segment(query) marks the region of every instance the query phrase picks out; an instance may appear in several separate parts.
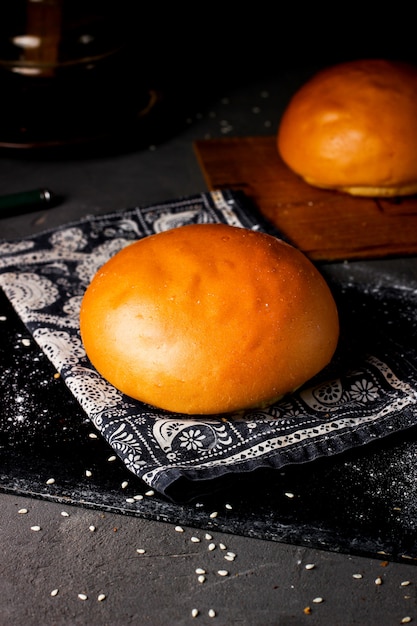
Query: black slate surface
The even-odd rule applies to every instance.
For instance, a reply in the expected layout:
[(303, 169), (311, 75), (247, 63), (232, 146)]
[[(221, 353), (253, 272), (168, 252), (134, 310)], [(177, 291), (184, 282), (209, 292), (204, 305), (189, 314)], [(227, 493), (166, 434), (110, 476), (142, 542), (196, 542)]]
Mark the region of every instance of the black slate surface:
[[(93, 428), (45, 356), (39, 350), (4, 296), (0, 294), (1, 341), (0, 352), (0, 490), (157, 520), (323, 549), (411, 563), (417, 563), (417, 426), (346, 453), (279, 471), (261, 470), (249, 474), (180, 485), (170, 499), (151, 493), (142, 481), (130, 473), (118, 459), (112, 460), (114, 454), (103, 439), (97, 438)], [(416, 345), (415, 288), (395, 284), (382, 286), (347, 283), (345, 273), (343, 279), (333, 280), (333, 287), (342, 317), (350, 326), (351, 353), (386, 337), (400, 345)]]

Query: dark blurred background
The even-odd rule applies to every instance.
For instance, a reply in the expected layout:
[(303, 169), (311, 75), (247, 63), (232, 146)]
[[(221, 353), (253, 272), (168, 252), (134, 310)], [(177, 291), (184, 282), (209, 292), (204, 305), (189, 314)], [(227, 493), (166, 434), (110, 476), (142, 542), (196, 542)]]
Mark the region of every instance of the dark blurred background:
[(256, 79), (265, 74), (279, 76), (282, 69), (303, 66), (311, 70), (340, 61), (362, 57), (386, 57), (416, 62), (416, 51), (412, 7), (404, 8), (399, 4), (372, 9), (366, 6), (356, 9), (351, 5), (321, 7), (311, 3), (307, 6), (275, 2), (231, 3), (189, 3), (186, 8), (174, 3), (146, 3), (121, 0), (106, 3), (95, 0), (1, 0), (0, 12), (0, 149), (7, 150), (83, 145), (90, 142), (128, 134), (132, 137), (146, 118), (146, 128), (175, 129), (175, 119), (228, 85)]

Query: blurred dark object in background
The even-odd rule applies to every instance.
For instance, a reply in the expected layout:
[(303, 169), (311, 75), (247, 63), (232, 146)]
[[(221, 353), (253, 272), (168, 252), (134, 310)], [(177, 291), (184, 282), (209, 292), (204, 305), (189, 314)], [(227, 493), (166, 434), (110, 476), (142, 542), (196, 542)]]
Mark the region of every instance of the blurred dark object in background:
[[(133, 59), (128, 14), (123, 9), (123, 1), (113, 4), (87, 0), (15, 0), (3, 3), (0, 12), (0, 147), (31, 148), (82, 143), (89, 140), (112, 135), (126, 130), (151, 111), (159, 99), (156, 86), (150, 84), (147, 76)], [(142, 58), (142, 67), (146, 66)]]

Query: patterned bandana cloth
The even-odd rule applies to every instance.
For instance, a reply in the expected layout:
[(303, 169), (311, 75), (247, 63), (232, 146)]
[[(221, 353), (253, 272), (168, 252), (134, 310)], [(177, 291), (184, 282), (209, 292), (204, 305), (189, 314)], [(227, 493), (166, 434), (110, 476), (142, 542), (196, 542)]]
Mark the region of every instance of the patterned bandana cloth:
[(417, 368), (411, 353), (387, 340), (353, 364), (341, 354), (321, 374), (298, 391), (264, 410), (253, 410), (238, 414), (203, 416), (188, 416), (159, 410), (125, 396), (104, 380), (94, 369), (87, 358), (80, 340), (78, 314), (83, 293), (95, 273), (109, 258), (126, 245), (140, 238), (185, 224), (221, 222), (241, 227), (278, 233), (256, 213), (243, 193), (216, 191), (174, 201), (92, 217), (17, 241), (0, 241), (0, 285), (17, 313), (58, 372), (87, 415), (128, 469), (162, 494), (180, 479), (207, 481), (228, 473), (248, 472), (261, 467), (277, 468), (335, 454), (413, 425), (417, 422)]

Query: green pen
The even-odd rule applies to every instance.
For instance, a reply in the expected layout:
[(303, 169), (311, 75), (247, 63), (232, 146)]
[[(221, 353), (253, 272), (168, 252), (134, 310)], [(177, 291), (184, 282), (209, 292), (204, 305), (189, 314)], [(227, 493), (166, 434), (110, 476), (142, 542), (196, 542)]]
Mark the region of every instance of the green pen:
[(50, 208), (53, 204), (55, 198), (52, 192), (48, 189), (44, 188), (37, 189), (0, 196), (0, 217), (28, 212), (32, 212), (44, 208)]

